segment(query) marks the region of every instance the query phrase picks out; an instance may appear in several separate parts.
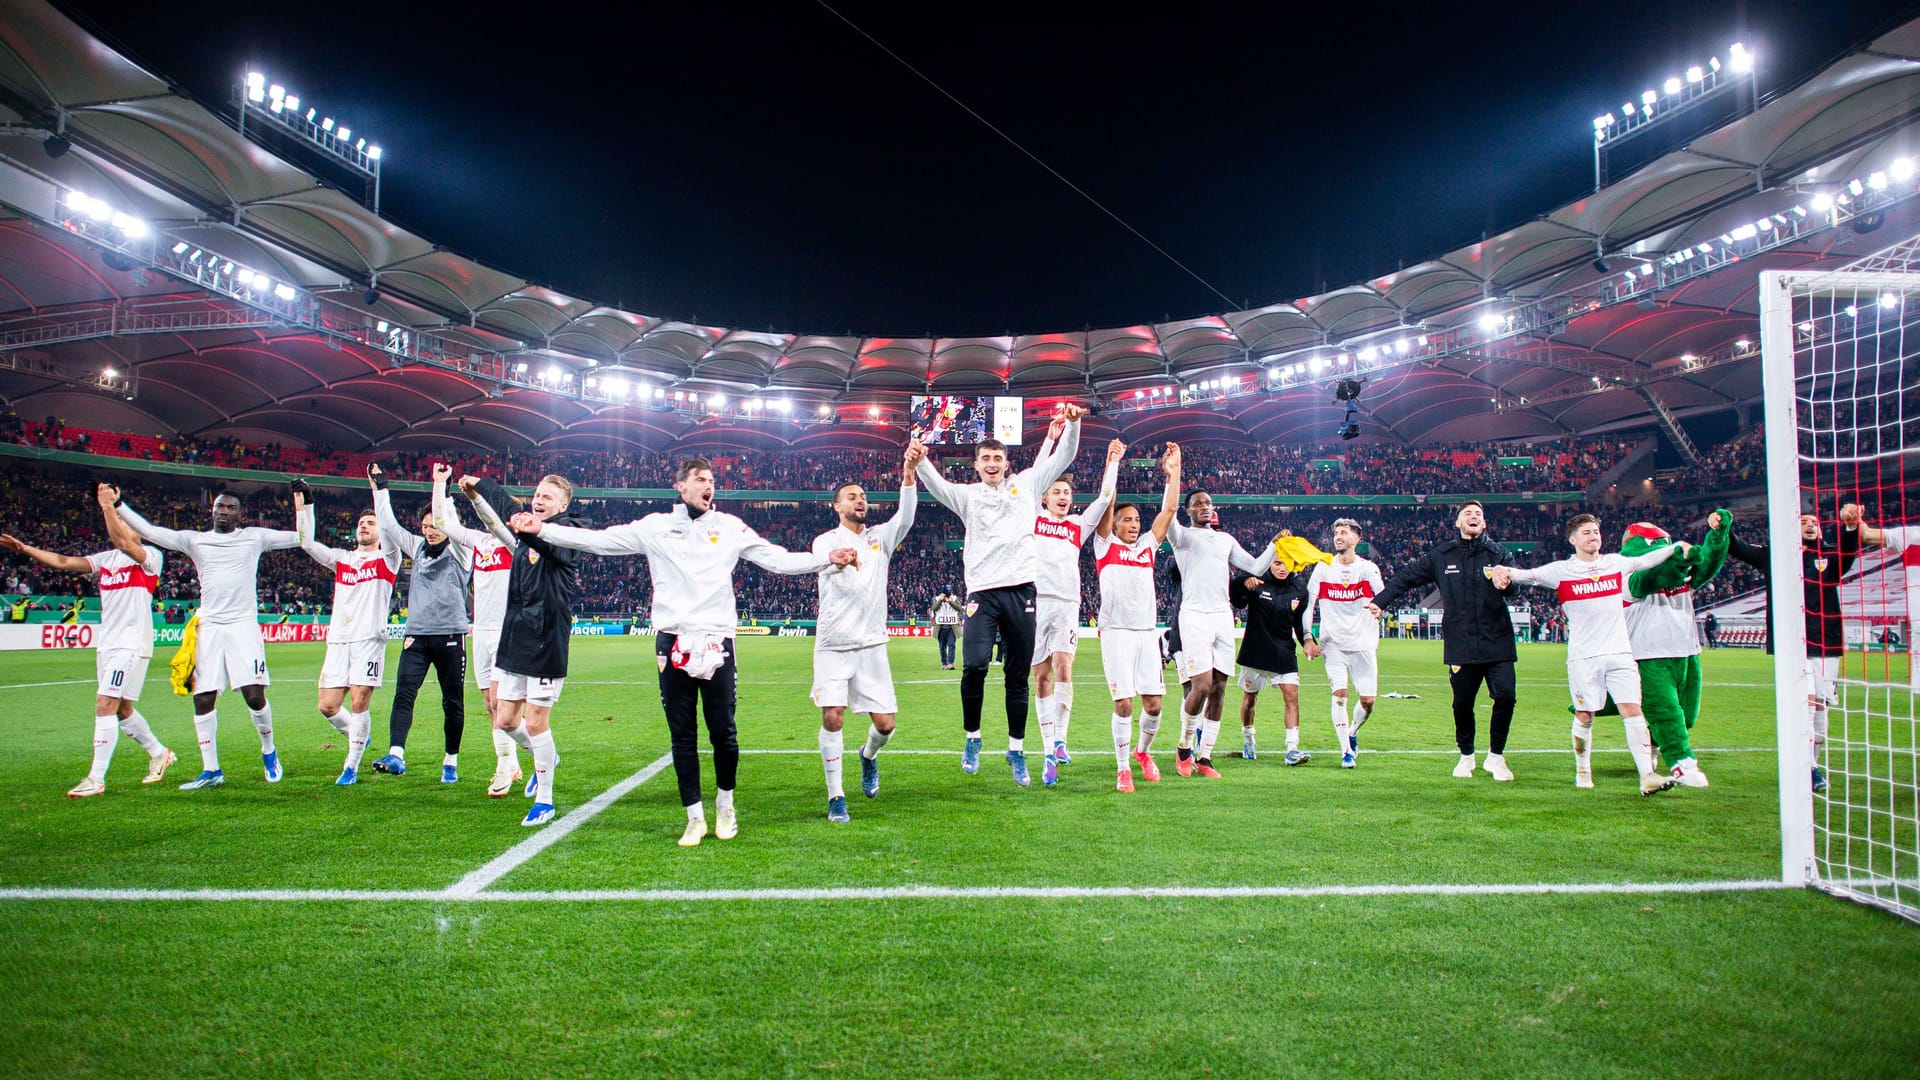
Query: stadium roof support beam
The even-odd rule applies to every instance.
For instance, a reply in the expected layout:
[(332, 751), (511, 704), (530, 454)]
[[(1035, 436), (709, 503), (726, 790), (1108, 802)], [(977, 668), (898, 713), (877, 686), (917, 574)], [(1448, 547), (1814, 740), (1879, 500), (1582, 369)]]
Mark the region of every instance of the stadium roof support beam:
[(1702, 457), (1697, 447), (1687, 435), (1673, 413), (1650, 385), (1639, 385), (1634, 387), (1635, 392), (1647, 402), (1659, 419), (1663, 429), (1690, 465), (1698, 465)]

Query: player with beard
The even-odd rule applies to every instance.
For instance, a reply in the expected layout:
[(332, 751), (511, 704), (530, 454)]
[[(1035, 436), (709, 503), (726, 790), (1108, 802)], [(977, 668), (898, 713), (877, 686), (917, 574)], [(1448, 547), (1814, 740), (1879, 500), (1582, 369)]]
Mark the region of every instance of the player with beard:
[(1190, 525), (1182, 526), (1176, 517), (1171, 523), (1170, 536), (1182, 584), (1182, 597), (1177, 617), (1181, 640), (1180, 676), (1191, 685), (1182, 706), (1182, 736), (1177, 750), (1176, 771), (1186, 777), (1198, 770), (1203, 776), (1218, 778), (1217, 770), (1195, 764), (1195, 736), (1203, 721), (1212, 724), (1216, 733), (1222, 714), (1226, 684), (1235, 677), (1236, 640), (1229, 587), (1233, 569), (1260, 576), (1268, 569), (1269, 559), (1249, 553), (1232, 535), (1218, 529), (1218, 516), (1209, 493), (1198, 489), (1187, 494), (1186, 506)]
[[(1313, 628), (1317, 606), (1319, 633), (1307, 644), (1308, 657), (1323, 656), (1331, 689), (1333, 726), (1342, 755), (1342, 768), (1356, 765), (1358, 731), (1370, 716), (1377, 697), (1379, 621), (1366, 607), (1385, 587), (1378, 565), (1356, 554), (1361, 535), (1359, 523), (1353, 518), (1336, 519), (1332, 532), (1335, 555), (1332, 561), (1316, 565), (1307, 582), (1308, 606), (1302, 622)], [(1359, 700), (1348, 717), (1349, 681)]]
[[(1079, 514), (1072, 514), (1074, 484), (1064, 476), (1047, 486), (1034, 527), (1037, 561), (1036, 636), (1032, 669), (1043, 745), (1046, 749), (1042, 783), (1051, 787), (1058, 779), (1058, 766), (1070, 763), (1067, 740), (1073, 702), (1072, 670), (1080, 621), (1081, 578), (1080, 565), (1083, 545), (1114, 499), (1118, 465), (1127, 448), (1120, 439), (1110, 441), (1099, 495)], [(1039, 456), (1049, 457), (1049, 446), (1043, 445)]]
[[(1142, 535), (1139, 506), (1109, 507), (1095, 530), (1094, 549), (1100, 593), (1099, 621), (1101, 661), (1113, 705), (1111, 725), (1118, 771), (1115, 789), (1126, 794), (1135, 791), (1131, 765), (1138, 762), (1145, 782), (1158, 782), (1161, 775), (1149, 751), (1160, 724), (1164, 687), (1164, 662), (1160, 658), (1153, 570), (1154, 559), (1177, 511), (1182, 457), (1177, 444), (1169, 443), (1161, 464), (1167, 479), (1161, 507), (1146, 535)], [(1138, 695), (1142, 708), (1137, 749), (1132, 746), (1132, 700)]]
[[(217, 699), (223, 690), (239, 690), (260, 740), (266, 782), (276, 783), (284, 776), (274, 739), (272, 714), (265, 688), (271, 683), (258, 616), (257, 576), (260, 557), (267, 552), (301, 547), (298, 532), (242, 526), (245, 511), (237, 495), (224, 491), (215, 497), (210, 508), (211, 530), (174, 530), (153, 525), (124, 503), (116, 509), (120, 517), (144, 541), (188, 556), (198, 573), (201, 598), (192, 683), (195, 727), (203, 763), (202, 773), (181, 786), (184, 791), (222, 786), (225, 780), (217, 752)], [(303, 496), (309, 491), (303, 479), (292, 481), (295, 493)]]

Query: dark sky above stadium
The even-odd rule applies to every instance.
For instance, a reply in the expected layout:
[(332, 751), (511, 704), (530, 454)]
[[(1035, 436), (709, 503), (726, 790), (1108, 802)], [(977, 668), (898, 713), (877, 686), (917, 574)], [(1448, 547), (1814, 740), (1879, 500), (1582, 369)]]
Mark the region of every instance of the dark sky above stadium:
[[(437, 5), (311, 5), (79, 0), (66, 9), (150, 69), (217, 107), (247, 61), (385, 147), (385, 215), (445, 247), (576, 296), (708, 324), (828, 333), (964, 335), (1125, 325), (1291, 299), (1376, 276), (1543, 214), (1592, 188), (1591, 118), (1740, 39), (1760, 55), (1762, 94), (1784, 87), (1918, 10), (1914, 3), (1700, 2), (1389, 7), (1183, 3), (1176, 5), (905, 4), (850, 0), (750, 3), (475, 5), (467, 17)], [(1186, 265), (1190, 276), (860, 34), (865, 31)]]

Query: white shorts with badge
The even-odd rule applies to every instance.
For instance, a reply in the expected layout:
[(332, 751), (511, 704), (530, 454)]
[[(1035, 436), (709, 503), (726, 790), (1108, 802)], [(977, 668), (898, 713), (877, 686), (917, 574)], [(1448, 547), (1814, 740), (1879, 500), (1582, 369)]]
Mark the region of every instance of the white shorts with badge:
[(1568, 660), (1569, 685), (1574, 708), (1581, 712), (1595, 712), (1603, 708), (1610, 695), (1616, 705), (1640, 704), (1642, 697), (1639, 669), (1630, 654), (1619, 653)]
[(270, 681), (265, 654), (264, 639), (257, 621), (237, 624), (201, 624), (197, 626), (193, 685), (194, 693), (219, 692), (253, 685), (268, 686)]
[(132, 649), (100, 649), (96, 654), (97, 695), (130, 701), (138, 701), (152, 655), (142, 655)]
[(1218, 671), (1229, 677), (1234, 676), (1236, 647), (1233, 615), (1227, 611), (1206, 613), (1182, 611), (1178, 616), (1181, 641), (1179, 673), (1184, 681), (1206, 670)]
[(1075, 654), (1077, 643), (1078, 606), (1076, 602), (1042, 598), (1036, 601), (1036, 627), (1032, 656), (1036, 665), (1056, 653)]
[(1837, 680), (1840, 672), (1841, 658), (1836, 656), (1818, 656), (1808, 655), (1802, 667), (1803, 678), (1807, 684), (1807, 695), (1825, 704), (1833, 704), (1837, 695)]
[(1256, 694), (1270, 686), (1290, 685), (1299, 686), (1299, 672), (1275, 673), (1248, 667), (1241, 669), (1238, 682), (1243, 693)]
[(898, 711), (886, 643), (856, 649), (840, 650), (816, 649), (814, 653), (814, 677), (810, 696), (815, 706), (845, 708), (857, 714), (894, 714)]
[(1164, 666), (1160, 654), (1160, 631), (1115, 629), (1102, 629), (1099, 640), (1103, 672), (1113, 701), (1127, 701), (1136, 696), (1165, 696)]
[(1322, 653), (1330, 686), (1335, 691), (1348, 689), (1349, 681), (1360, 697), (1372, 697), (1377, 695), (1378, 687), (1377, 650), (1350, 651), (1324, 646)]
[(471, 667), (475, 674), (478, 687), (483, 691), (490, 688), (499, 675), (495, 662), (502, 631), (498, 629), (482, 629), (476, 628), (471, 631), (472, 651)]
[(565, 678), (544, 678), (523, 676), (496, 669), (495, 680), (498, 685), (498, 700), (504, 702), (522, 702), (549, 708), (557, 704), (564, 684)]
[(366, 687), (380, 687), (383, 683), (386, 641), (382, 638), (371, 640), (328, 642), (318, 683), (320, 688)]

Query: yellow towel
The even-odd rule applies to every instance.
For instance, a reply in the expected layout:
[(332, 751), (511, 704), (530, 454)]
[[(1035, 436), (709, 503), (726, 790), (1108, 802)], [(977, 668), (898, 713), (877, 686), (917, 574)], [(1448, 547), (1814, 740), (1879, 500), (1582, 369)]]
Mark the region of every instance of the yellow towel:
[(1305, 538), (1296, 536), (1281, 536), (1275, 540), (1274, 549), (1291, 573), (1299, 573), (1308, 567), (1318, 563), (1330, 562), (1333, 554), (1322, 551)]
[(181, 644), (170, 663), (170, 680), (175, 696), (189, 696), (191, 689), (197, 644), (197, 627), (199, 615), (197, 610), (184, 626)]

